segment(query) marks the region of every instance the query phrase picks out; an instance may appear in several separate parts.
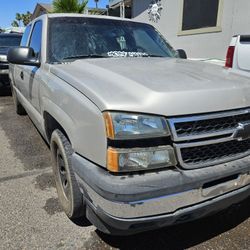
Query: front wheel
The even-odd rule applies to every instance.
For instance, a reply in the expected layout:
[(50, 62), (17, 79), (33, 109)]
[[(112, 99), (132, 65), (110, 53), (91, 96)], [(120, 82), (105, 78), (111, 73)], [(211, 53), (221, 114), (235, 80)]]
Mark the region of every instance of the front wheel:
[(64, 211), (69, 218), (72, 219), (80, 218), (85, 216), (85, 207), (83, 204), (83, 196), (80, 190), (73, 171), (72, 166), (71, 160), (73, 152), (72, 147), (69, 141), (66, 137), (61, 131), (57, 129), (52, 133), (51, 140), (51, 148), (53, 160), (54, 160), (53, 169), (59, 201)]

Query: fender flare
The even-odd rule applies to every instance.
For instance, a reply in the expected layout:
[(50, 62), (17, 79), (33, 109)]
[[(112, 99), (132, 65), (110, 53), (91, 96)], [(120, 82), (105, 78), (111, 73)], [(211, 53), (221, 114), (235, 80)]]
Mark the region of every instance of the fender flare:
[[(41, 112), (44, 118), (45, 111), (46, 112), (56, 120), (66, 132), (68, 137), (72, 144), (72, 147), (74, 147), (73, 142), (74, 144), (72, 129), (73, 125), (74, 127), (74, 122), (72, 118), (60, 107), (54, 103), (48, 98), (46, 97), (42, 97), (41, 104)], [(45, 118), (44, 121), (44, 128), (46, 127), (45, 124)], [(48, 142), (48, 138), (46, 138), (47, 140)]]

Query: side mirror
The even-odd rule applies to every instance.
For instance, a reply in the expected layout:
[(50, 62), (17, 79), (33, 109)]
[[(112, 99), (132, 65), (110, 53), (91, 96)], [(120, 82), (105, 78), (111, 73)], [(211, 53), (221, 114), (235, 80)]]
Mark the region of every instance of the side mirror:
[(187, 55), (185, 51), (186, 50), (181, 49), (178, 49), (177, 52), (179, 56), (180, 57), (178, 58), (187, 59)]
[(7, 59), (10, 63), (15, 64), (24, 65), (35, 66), (39, 67), (40, 66), (40, 62), (35, 56), (34, 50), (32, 48), (28, 47), (12, 47), (14, 48), (10, 48), (8, 52)]

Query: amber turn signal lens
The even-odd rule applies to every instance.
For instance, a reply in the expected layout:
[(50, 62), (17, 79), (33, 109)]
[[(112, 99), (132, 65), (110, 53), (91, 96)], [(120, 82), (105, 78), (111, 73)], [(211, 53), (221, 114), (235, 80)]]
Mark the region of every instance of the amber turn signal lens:
[(109, 171), (114, 172), (125, 172), (138, 171), (176, 166), (177, 162), (175, 156), (174, 150), (171, 146), (167, 145), (163, 146), (144, 148), (135, 148), (131, 149), (125, 148), (108, 148), (107, 153), (107, 167)]
[(107, 152), (107, 167), (109, 171), (114, 172), (118, 172), (119, 170), (118, 153), (115, 149), (111, 148), (109, 148)]
[(111, 113), (106, 112), (104, 113), (103, 114), (103, 115), (105, 122), (107, 137), (111, 139), (114, 139), (114, 134), (113, 123), (112, 118), (110, 114)]

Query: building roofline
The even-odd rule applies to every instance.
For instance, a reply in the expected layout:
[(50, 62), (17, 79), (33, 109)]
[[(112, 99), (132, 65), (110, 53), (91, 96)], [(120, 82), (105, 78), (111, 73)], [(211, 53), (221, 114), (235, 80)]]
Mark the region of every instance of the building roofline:
[(48, 11), (48, 9), (44, 6), (46, 5), (47, 6), (51, 6), (52, 8), (52, 4), (37, 3), (35, 8), (32, 14), (31, 18), (32, 20), (36, 18), (35, 15), (39, 8), (43, 9), (44, 10)]

